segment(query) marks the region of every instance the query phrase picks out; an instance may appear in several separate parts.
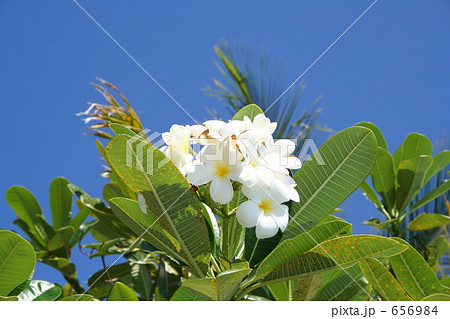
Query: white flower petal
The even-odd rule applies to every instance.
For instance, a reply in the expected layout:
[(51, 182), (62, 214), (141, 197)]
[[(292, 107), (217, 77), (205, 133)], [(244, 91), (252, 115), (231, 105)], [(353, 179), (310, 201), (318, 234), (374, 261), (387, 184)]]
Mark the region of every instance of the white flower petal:
[(226, 204), (230, 202), (232, 200), (233, 196), (233, 188), (231, 183), (229, 179), (227, 178), (223, 178), (217, 177), (212, 180), (212, 181), (210, 185), (210, 193), (211, 197), (214, 201), (219, 203), (222, 204)]
[(287, 156), (293, 153), (295, 149), (295, 143), (292, 141), (288, 139), (277, 139), (271, 146), (271, 150), (278, 153), (278, 154)]
[(272, 215), (279, 228), (280, 228), (282, 232), (284, 232), (287, 226), (289, 219), (289, 211), (287, 206), (285, 205), (278, 205), (278, 204), (274, 206)]
[(256, 183), (256, 184), (250, 187), (244, 186), (242, 187), (242, 191), (246, 197), (260, 204), (262, 200), (268, 196), (269, 188), (266, 186), (260, 183)]
[(204, 163), (213, 166), (218, 163), (216, 162), (222, 161), (222, 157), (221, 150), (219, 146), (213, 143), (210, 143), (205, 146), (199, 151), (198, 158)]
[(292, 155), (285, 157), (284, 160), (286, 163), (285, 167), (289, 168), (290, 169), (297, 169), (301, 168), (302, 164), (300, 160), (296, 157)]
[(202, 185), (207, 183), (211, 181), (215, 176), (213, 167), (209, 165), (189, 165), (189, 166), (185, 168), (187, 175), (187, 179), (191, 184), (196, 185)]
[(241, 162), (234, 166), (229, 166), (229, 173), (226, 175), (231, 179), (232, 179), (241, 183), (245, 186), (250, 186), (254, 185), (257, 181), (258, 178), (255, 169), (252, 165)]
[(145, 199), (141, 193), (138, 193), (137, 196), (139, 206), (141, 210), (144, 214), (147, 214), (147, 207)]
[(243, 226), (248, 228), (253, 227), (257, 225), (260, 217), (262, 213), (264, 212), (260, 209), (258, 204), (250, 200), (243, 203), (237, 208), (236, 212), (236, 216), (239, 223)]
[(256, 172), (258, 179), (262, 182), (268, 187), (272, 184), (274, 177), (274, 172), (268, 168), (264, 167), (257, 167), (256, 170)]
[(299, 200), (299, 196), (297, 191), (293, 187), (286, 184), (277, 179), (274, 179), (272, 184), (270, 188), (270, 194), (269, 196), (275, 201), (279, 203), (283, 203), (288, 201), (291, 200), (298, 202)]
[(256, 227), (256, 237), (259, 239), (263, 239), (272, 237), (276, 235), (278, 231), (279, 227), (274, 218), (270, 215), (262, 214), (259, 219), (259, 223)]

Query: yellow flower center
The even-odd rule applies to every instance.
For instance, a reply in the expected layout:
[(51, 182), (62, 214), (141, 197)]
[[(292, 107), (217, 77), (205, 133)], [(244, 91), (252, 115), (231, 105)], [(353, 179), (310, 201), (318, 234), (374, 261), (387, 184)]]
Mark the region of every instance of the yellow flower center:
[(229, 172), (230, 171), (228, 166), (220, 163), (216, 165), (216, 176), (221, 177), (225, 177)]
[(259, 207), (262, 211), (263, 209), (264, 214), (266, 214), (266, 215), (271, 213), (273, 208), (271, 201), (264, 199), (260, 202)]

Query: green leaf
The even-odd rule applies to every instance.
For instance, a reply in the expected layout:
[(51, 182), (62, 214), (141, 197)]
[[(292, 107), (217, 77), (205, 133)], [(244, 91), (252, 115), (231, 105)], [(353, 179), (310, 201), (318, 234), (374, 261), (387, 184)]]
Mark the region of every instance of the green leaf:
[[(301, 278), (298, 281), (296, 289), (292, 292), (292, 300), (297, 301), (309, 301), (313, 299), (321, 285), (322, 279), (322, 274), (317, 274), (312, 276)], [(270, 285), (269, 288), (270, 290)]]
[(416, 231), (420, 231), (434, 228), (442, 226), (450, 223), (450, 217), (442, 214), (432, 214), (422, 213), (409, 223), (408, 229), (411, 230)]
[(350, 127), (336, 134), (326, 141), (318, 150), (325, 163), (321, 166), (315, 155), (300, 168), (293, 177), (297, 184), (296, 189), (300, 196), (300, 202), (291, 204), (291, 219), (286, 230), (283, 235), (282, 241), (294, 237), (300, 233), (306, 232), (331, 212), (362, 184), (371, 170), (376, 158), (376, 139), (371, 130), (360, 127)]
[(41, 262), (51, 267), (56, 269), (62, 273), (64, 275), (72, 278), (76, 278), (77, 273), (76, 270), (75, 265), (65, 258), (54, 257), (52, 258), (45, 258), (38, 260)]
[(263, 239), (258, 239), (256, 236), (256, 227), (252, 227), (245, 230), (245, 239), (244, 254), (245, 258), (249, 263), (252, 268), (261, 261), (268, 255), (273, 251), (279, 242), (282, 236), (282, 232), (280, 231), (274, 236), (269, 238)]
[(240, 283), (243, 279), (252, 269), (234, 269), (232, 270), (228, 270), (221, 273), (215, 278), (189, 279), (183, 282), (183, 287), (188, 288), (205, 297), (211, 300), (230, 300), (238, 288)]
[(107, 299), (107, 301), (137, 301), (139, 300), (133, 290), (122, 283), (120, 282), (116, 282), (118, 283), (115, 283)]
[(435, 293), (437, 294), (432, 294), (421, 299), (421, 301), (450, 301), (450, 294), (440, 293)]
[(34, 269), (36, 260), (34, 249), (29, 242), (13, 232), (4, 230), (0, 230), (0, 295), (6, 296), (17, 286), (27, 280)]
[(161, 226), (157, 221), (157, 219), (154, 215), (149, 213), (145, 214), (141, 210), (138, 202), (127, 198), (113, 198), (110, 202), (113, 213), (129, 228), (131, 229), (136, 236), (142, 236), (141, 238), (149, 242), (153, 246), (160, 250), (183, 262), (186, 262), (179, 252), (180, 248), (180, 245), (178, 241), (166, 231)]
[(395, 178), (396, 178), (392, 156), (383, 148), (379, 147), (376, 160), (371, 173), (371, 177), (373, 182), (374, 188), (380, 195), (383, 200), (383, 204), (387, 212), (389, 212), (391, 216), (393, 215), (392, 211), (395, 206)]
[(249, 104), (242, 108), (233, 116), (232, 120), (243, 120), (246, 115), (250, 120), (253, 120), (255, 116), (259, 114), (263, 114), (263, 112), (257, 105), (253, 104)]
[[(201, 209), (200, 203), (188, 182), (179, 171), (167, 158), (164, 154), (152, 145), (143, 140), (135, 140), (119, 134), (107, 145), (107, 156), (114, 168), (124, 181), (132, 190), (142, 193), (150, 210), (149, 214), (154, 214), (163, 228), (180, 243), (180, 253), (197, 276), (203, 277), (207, 274), (210, 255), (210, 247), (207, 227)], [(129, 159), (134, 167), (128, 163)]]
[(419, 300), (431, 294), (440, 292), (449, 293), (450, 289), (443, 286), (440, 283), (432, 269), (417, 251), (405, 241), (399, 238), (392, 239), (408, 247), (404, 252), (395, 256), (391, 256), (389, 260), (398, 281), (406, 292), (415, 300)]
[(51, 214), (52, 212), (53, 229), (56, 231), (63, 227), (70, 225), (71, 218), (72, 200), (73, 196), (71, 192), (68, 187), (69, 181), (62, 177), (57, 177), (51, 182), (49, 191)]
[(401, 162), (398, 167), (398, 172), (397, 179), (399, 187), (397, 190), (396, 205), (399, 212), (403, 212), (420, 190), (423, 186), (424, 177), (426, 172), (431, 165), (433, 160), (431, 156), (421, 156), (409, 159)]
[(364, 225), (368, 225), (376, 228), (381, 230), (385, 230), (391, 226), (391, 224), (397, 219), (391, 219), (383, 221), (379, 221), (381, 220), (374, 218), (376, 219), (367, 220), (362, 223)]
[(136, 135), (136, 133), (126, 126), (121, 124), (115, 123), (110, 123), (109, 126), (113, 132), (117, 135), (126, 135), (131, 137)]
[[(28, 226), (30, 231), (42, 247), (45, 247), (49, 239), (46, 232), (45, 227), (42, 223), (44, 221), (41, 209), (38, 202), (32, 193), (27, 189), (21, 186), (11, 186), (6, 193), (6, 199), (9, 205), (16, 213), (18, 219), (23, 220)], [(39, 220), (39, 216), (43, 218)]]
[(450, 162), (450, 150), (446, 151), (443, 151), (439, 153), (433, 157), (433, 162), (431, 166), (427, 172), (424, 179), (424, 184), (430, 180), (433, 176), (437, 174), (445, 168)]
[(59, 301), (94, 301), (95, 299), (92, 295), (86, 294), (78, 294), (74, 295), (68, 296), (58, 300)]
[(50, 251), (56, 251), (60, 249), (62, 249), (62, 253), (66, 253), (57, 257), (69, 257), (70, 255), (70, 251), (71, 247), (70, 242), (72, 238), (75, 233), (72, 227), (71, 226), (67, 226), (62, 228), (58, 230), (51, 240), (49, 242), (46, 248)]
[(361, 122), (354, 125), (367, 128), (371, 130), (375, 134), (377, 141), (378, 146), (382, 148), (386, 151), (388, 151), (388, 146), (384, 137), (380, 129), (374, 124), (370, 122)]
[(183, 286), (180, 286), (176, 291), (170, 300), (173, 301), (205, 301), (209, 300), (209, 299), (198, 293), (190, 289)]
[(87, 290), (89, 293), (98, 299), (102, 299), (108, 296), (111, 290), (112, 286), (112, 282), (116, 282), (119, 281), (128, 285), (132, 283), (131, 270), (130, 263), (127, 262), (119, 264), (116, 264), (108, 268), (107, 273), (104, 268), (98, 271), (91, 276), (88, 281), (89, 290)]
[(445, 235), (442, 235), (437, 237), (429, 244), (427, 246), (429, 252), (427, 260), (428, 264), (432, 267), (437, 263), (441, 257), (447, 253), (449, 247), (449, 243)]
[(32, 280), (28, 286), (17, 296), (20, 301), (50, 301), (55, 300), (61, 295), (62, 291), (61, 287), (49, 282), (38, 280)]
[(112, 198), (119, 197), (126, 197), (124, 193), (122, 191), (119, 184), (115, 182), (110, 182), (112, 183), (108, 183), (104, 186), (103, 193), (103, 197), (108, 203)]
[(409, 208), (409, 212), (406, 215), (416, 210), (426, 204), (450, 190), (450, 180), (445, 180), (438, 186), (428, 193), (422, 197)]
[(253, 281), (262, 278), (270, 272), (289, 260), (298, 256), (306, 253), (317, 245), (326, 240), (334, 237), (351, 228), (351, 225), (340, 219), (330, 215), (325, 221), (317, 225), (306, 233), (302, 233), (293, 238), (281, 242), (261, 263), (254, 274), (251, 278)]
[(405, 139), (402, 145), (402, 154), (400, 162), (411, 159), (419, 157), (424, 155), (431, 156), (433, 151), (433, 147), (431, 141), (425, 136), (421, 134), (415, 133), (410, 133)]
[(384, 211), (384, 208), (380, 200), (377, 196), (375, 192), (369, 185), (366, 181), (363, 181), (360, 186), (360, 188), (363, 192), (363, 195), (368, 199), (374, 203), (376, 208), (382, 211)]
[(263, 284), (268, 284), (281, 281), (310, 276), (325, 271), (337, 268), (346, 267), (356, 262), (369, 258), (377, 258), (386, 257), (398, 254), (403, 251), (406, 247), (402, 244), (390, 239), (378, 236), (370, 235), (352, 235), (338, 238), (326, 241), (318, 245), (306, 253), (295, 257), (288, 260), (276, 268), (263, 278)]
[(151, 280), (148, 269), (146, 264), (134, 263), (131, 266), (131, 275), (134, 287), (134, 288), (140, 295), (143, 300), (151, 300)]
[(15, 296), (0, 296), (0, 301), (18, 301), (19, 299)]
[(78, 231), (80, 227), (89, 215), (90, 211), (90, 210), (88, 207), (84, 206), (82, 206), (81, 210), (78, 212), (72, 220), (70, 224), (75, 231)]
[[(360, 283), (360, 279), (361, 279), (363, 275), (361, 270), (358, 264), (355, 264), (349, 268), (343, 269), (340, 268), (330, 271), (328, 276), (325, 276), (325, 274), (321, 274), (323, 278), (322, 285), (319, 290), (315, 295), (313, 300), (324, 301), (336, 300), (345, 294), (348, 289), (355, 285), (361, 290), (364, 285)], [(363, 292), (367, 295), (367, 291)], [(350, 298), (345, 299), (350, 301)]]
[(359, 262), (363, 273), (366, 278), (379, 297), (384, 300), (391, 301), (411, 301), (411, 298), (407, 294), (402, 288), (389, 271), (381, 262), (375, 259), (367, 259)]

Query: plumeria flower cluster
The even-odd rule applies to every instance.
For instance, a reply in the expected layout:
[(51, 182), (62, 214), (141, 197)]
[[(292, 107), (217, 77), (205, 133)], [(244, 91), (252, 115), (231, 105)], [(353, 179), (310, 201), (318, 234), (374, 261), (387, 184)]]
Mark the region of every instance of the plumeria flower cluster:
[[(262, 239), (275, 236), (279, 230), (284, 231), (287, 226), (289, 218), (288, 207), (284, 204), (290, 200), (299, 202), (299, 195), (295, 188), (295, 182), (289, 174), (289, 169), (297, 169), (301, 167), (301, 161), (292, 154), (295, 149), (295, 143), (289, 140), (280, 140), (274, 141), (272, 135), (276, 128), (277, 124), (272, 122), (263, 114), (259, 114), (252, 120), (245, 116), (243, 120), (232, 120), (228, 122), (216, 120), (207, 121), (200, 125), (187, 126), (173, 125), (169, 131), (161, 136), (166, 144), (161, 150), (173, 162), (192, 185), (204, 185), (209, 183), (209, 190), (212, 200), (223, 205), (228, 204), (233, 198), (234, 192), (232, 180), (242, 185), (242, 192), (249, 199), (237, 208), (236, 216), (239, 223), (247, 228), (256, 227), (256, 237)], [(198, 152), (194, 152), (194, 145), (198, 146)]]

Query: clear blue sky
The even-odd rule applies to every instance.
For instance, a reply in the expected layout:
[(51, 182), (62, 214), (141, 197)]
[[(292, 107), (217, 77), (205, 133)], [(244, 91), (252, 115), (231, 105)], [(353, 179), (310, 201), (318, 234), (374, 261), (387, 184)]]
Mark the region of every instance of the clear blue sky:
[[(2, 106), (0, 188), (3, 194), (10, 185), (24, 185), (37, 196), (48, 218), (48, 185), (54, 176), (63, 176), (95, 196), (100, 196), (104, 180), (99, 176), (102, 162), (94, 144), (94, 138), (83, 135), (85, 125), (74, 114), (85, 109), (87, 101), (103, 101), (88, 83), (101, 77), (115, 84), (124, 92), (140, 115), (146, 127), (161, 132), (168, 130), (172, 123), (191, 124), (192, 120), (141, 70), (118, 47), (72, 0), (44, 1), (4, 1), (0, 1), (0, 97)], [(215, 99), (203, 95), (199, 88), (211, 83), (211, 77), (221, 77), (211, 61), (215, 58), (213, 47), (221, 38), (248, 41), (258, 47), (263, 45), (289, 67), (289, 80), (294, 80), (370, 5), (372, 1), (221, 1), (80, 1), (78, 1), (168, 91), (199, 121), (206, 117), (205, 106), (222, 107)], [(307, 89), (302, 99), (305, 107), (320, 94), (325, 95), (320, 104), (324, 111), (320, 122), (338, 131), (361, 121), (373, 121), (383, 130), (392, 151), (398, 146), (407, 134), (414, 131), (426, 134), (434, 141), (449, 134), (450, 82), (450, 0), (420, 1), (416, 0), (404, 1), (380, 0), (304, 77)], [(377, 212), (358, 192), (343, 204), (347, 219), (355, 224), (354, 231), (360, 233), (371, 231), (360, 224), (363, 220), (378, 216)], [(80, 279), (85, 283), (88, 275), (101, 267), (99, 260), (92, 261), (76, 252), (74, 257), (79, 259)], [(12, 223), (15, 216), (2, 196), (0, 200), (0, 228), (19, 230)], [(41, 264), (35, 275), (40, 279), (61, 281), (62, 277)]]

